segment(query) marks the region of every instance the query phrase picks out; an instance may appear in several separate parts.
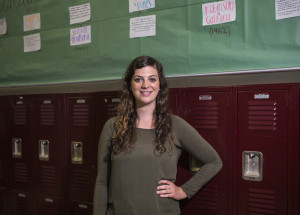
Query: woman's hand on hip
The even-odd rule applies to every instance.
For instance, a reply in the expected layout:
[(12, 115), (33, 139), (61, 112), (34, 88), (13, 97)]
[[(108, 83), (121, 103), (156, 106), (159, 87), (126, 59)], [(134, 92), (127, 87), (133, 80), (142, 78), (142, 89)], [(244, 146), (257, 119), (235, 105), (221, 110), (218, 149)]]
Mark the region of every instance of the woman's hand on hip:
[(184, 199), (188, 196), (186, 194), (182, 189), (182, 188), (177, 186), (172, 182), (168, 180), (161, 180), (159, 181), (159, 185), (157, 188), (157, 194), (161, 195), (160, 196), (160, 197), (167, 198), (172, 198), (176, 200), (179, 200)]

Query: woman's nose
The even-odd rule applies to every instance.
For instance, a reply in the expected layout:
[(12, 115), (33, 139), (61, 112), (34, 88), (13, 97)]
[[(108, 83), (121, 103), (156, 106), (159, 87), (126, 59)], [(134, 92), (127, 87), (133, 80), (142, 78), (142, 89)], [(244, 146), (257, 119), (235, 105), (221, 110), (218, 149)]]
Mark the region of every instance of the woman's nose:
[(149, 84), (147, 80), (145, 80), (144, 82), (143, 80), (142, 88), (146, 89), (147, 88), (149, 87)]

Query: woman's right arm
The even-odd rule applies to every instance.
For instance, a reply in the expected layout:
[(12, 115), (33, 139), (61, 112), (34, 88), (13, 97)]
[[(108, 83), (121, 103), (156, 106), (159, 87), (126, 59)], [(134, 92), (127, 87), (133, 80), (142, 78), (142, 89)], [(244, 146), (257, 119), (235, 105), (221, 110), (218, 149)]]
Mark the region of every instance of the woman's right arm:
[(105, 123), (105, 124), (102, 130), (99, 141), (98, 148), (98, 157), (97, 174), (94, 192), (93, 207), (93, 215), (106, 215), (107, 211), (108, 191), (110, 171), (111, 138), (112, 134), (112, 118)]

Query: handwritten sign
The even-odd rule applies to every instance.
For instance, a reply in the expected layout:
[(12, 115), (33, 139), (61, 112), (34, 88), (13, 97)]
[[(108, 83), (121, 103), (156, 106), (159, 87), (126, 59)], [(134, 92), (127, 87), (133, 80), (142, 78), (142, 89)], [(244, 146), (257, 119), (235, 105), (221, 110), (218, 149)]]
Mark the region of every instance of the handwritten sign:
[(227, 1), (222, 1), (204, 4), (202, 6), (203, 22), (203, 26), (210, 25), (225, 23), (233, 21), (235, 21), (236, 17), (236, 9), (235, 0), (225, 0)]
[(28, 52), (37, 51), (41, 49), (41, 42), (40, 33), (36, 33), (38, 34), (34, 34), (26, 36), (23, 37), (24, 43), (24, 52)]
[(71, 24), (79, 23), (84, 22), (90, 20), (91, 16), (90, 9), (90, 3), (86, 3), (81, 5), (69, 7), (70, 23)]
[(70, 45), (72, 46), (84, 44), (91, 43), (91, 27), (90, 25), (88, 26), (80, 27), (78, 28), (70, 29)]
[(151, 15), (149, 16), (145, 16), (133, 18), (130, 19), (130, 38), (143, 37), (152, 36), (156, 35), (156, 15)]
[(276, 20), (288, 18), (293, 17), (300, 16), (300, 0), (275, 0), (276, 18)]
[(133, 12), (143, 10), (149, 9), (151, 8), (155, 8), (155, 0), (129, 0), (129, 12)]
[(37, 29), (40, 29), (40, 13), (35, 13), (37, 14), (34, 14), (23, 16), (24, 31), (29, 31)]
[(0, 35), (2, 35), (6, 34), (7, 29), (6, 18), (2, 18), (1, 20), (0, 18)]

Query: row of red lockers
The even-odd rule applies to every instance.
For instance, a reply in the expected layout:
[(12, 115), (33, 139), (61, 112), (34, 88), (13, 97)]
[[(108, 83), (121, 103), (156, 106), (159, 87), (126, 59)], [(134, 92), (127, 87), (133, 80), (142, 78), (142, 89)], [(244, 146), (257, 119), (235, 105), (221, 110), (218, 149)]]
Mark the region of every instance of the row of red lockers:
[[(248, 214), (263, 215), (269, 214), (288, 215), (299, 215), (299, 84), (277, 84), (275, 85), (258, 85), (231, 87), (184, 88), (170, 90), (170, 106), (173, 113), (181, 116), (194, 126), (214, 147), (222, 158), (224, 166), (220, 173), (191, 200), (181, 202), (182, 214), (191, 215), (195, 214), (214, 215), (244, 215)], [(0, 133), (0, 214), (91, 214), (94, 183), (96, 175), (97, 145), (101, 127), (107, 119), (114, 115), (119, 101), (117, 92), (98, 92), (82, 94), (65, 94), (10, 96), (3, 96), (0, 101), (1, 117)], [(178, 186), (190, 178), (195, 170), (202, 167), (187, 153), (183, 153), (179, 161), (177, 181)]]

